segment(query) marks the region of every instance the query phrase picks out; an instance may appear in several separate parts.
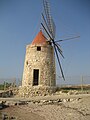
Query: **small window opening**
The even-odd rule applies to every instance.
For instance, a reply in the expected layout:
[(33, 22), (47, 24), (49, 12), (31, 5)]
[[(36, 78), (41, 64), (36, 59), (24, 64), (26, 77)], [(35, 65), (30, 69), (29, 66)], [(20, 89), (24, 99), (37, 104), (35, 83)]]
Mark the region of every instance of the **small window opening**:
[(28, 61), (26, 61), (26, 65), (28, 65)]
[(39, 45), (37, 48), (37, 51), (41, 51), (41, 47)]

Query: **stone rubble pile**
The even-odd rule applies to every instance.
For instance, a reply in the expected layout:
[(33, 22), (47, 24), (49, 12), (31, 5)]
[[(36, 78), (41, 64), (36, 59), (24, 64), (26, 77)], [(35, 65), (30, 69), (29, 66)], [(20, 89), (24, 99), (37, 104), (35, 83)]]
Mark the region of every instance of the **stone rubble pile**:
[(22, 86), (24, 87), (20, 86), (19, 89), (18, 96), (21, 97), (26, 97), (24, 98), (39, 96), (55, 95), (74, 95), (81, 94), (80, 91), (74, 90), (66, 91), (62, 90), (58, 90), (57, 92), (57, 87), (43, 86), (32, 86), (34, 87), (30, 86)]

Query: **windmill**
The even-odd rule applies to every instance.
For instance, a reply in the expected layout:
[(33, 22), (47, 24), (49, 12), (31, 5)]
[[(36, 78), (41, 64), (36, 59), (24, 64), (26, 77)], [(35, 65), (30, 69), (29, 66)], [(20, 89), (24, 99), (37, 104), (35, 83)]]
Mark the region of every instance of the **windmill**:
[(63, 52), (59, 43), (60, 42), (64, 41), (65, 40), (68, 40), (77, 38), (80, 36), (70, 37), (72, 38), (67, 38), (63, 40), (59, 40), (55, 40), (56, 27), (52, 17), (51, 15), (50, 8), (49, 0), (43, 0), (44, 13), (43, 11), (42, 16), (42, 20), (41, 25), (45, 35), (46, 35), (48, 42), (53, 46), (55, 54), (56, 54), (56, 56), (58, 63), (61, 73), (63, 80), (65, 80), (65, 78), (63, 70), (61, 64), (60, 57), (61, 55), (64, 59)]

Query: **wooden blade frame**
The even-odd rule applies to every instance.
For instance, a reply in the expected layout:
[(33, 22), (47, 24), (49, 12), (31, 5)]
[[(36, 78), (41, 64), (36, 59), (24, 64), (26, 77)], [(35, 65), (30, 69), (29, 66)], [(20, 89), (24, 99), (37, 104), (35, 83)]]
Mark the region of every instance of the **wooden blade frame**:
[(47, 26), (48, 24), (48, 29), (53, 39), (55, 38), (55, 29), (56, 31), (55, 27), (56, 28), (53, 20), (50, 12), (50, 8), (49, 1), (47, 0), (43, 0), (44, 12), (45, 12), (46, 20)]

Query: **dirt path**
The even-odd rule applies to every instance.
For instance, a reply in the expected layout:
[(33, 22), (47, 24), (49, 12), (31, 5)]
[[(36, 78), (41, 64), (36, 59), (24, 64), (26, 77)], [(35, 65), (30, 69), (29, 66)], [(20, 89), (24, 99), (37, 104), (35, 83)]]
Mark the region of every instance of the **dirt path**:
[(78, 98), (82, 97), (80, 98), (90, 97), (90, 94), (83, 94), (73, 95), (61, 94), (59, 95), (51, 95), (43, 96), (39, 96), (27, 98), (21, 98), (17, 97), (11, 98), (0, 98), (0, 101), (24, 101), (37, 100), (48, 100), (52, 99), (53, 100), (62, 98), (62, 99), (66, 98), (64, 99), (69, 98)]

